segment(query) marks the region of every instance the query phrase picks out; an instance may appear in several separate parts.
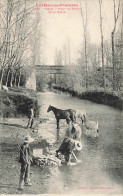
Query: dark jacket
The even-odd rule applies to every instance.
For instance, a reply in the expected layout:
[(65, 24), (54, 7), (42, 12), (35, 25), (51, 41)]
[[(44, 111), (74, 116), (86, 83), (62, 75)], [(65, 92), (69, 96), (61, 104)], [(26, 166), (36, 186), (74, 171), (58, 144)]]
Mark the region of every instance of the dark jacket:
[(32, 151), (29, 145), (28, 147), (25, 142), (21, 147), (20, 152), (20, 157), (19, 162), (23, 164), (30, 164), (30, 163), (32, 159)]
[(60, 154), (66, 155), (67, 154), (71, 154), (72, 152), (75, 147), (75, 140), (74, 140), (70, 138), (66, 137), (63, 141), (61, 145), (58, 150), (60, 152), (62, 153)]

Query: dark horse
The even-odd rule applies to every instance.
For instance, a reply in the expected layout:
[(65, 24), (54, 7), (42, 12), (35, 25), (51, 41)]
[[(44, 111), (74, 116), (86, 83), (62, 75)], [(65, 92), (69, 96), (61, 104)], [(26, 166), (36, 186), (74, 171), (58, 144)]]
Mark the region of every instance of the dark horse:
[(54, 114), (57, 122), (57, 128), (59, 128), (59, 123), (60, 119), (66, 119), (67, 124), (69, 124), (71, 120), (73, 123), (75, 120), (75, 114), (76, 112), (74, 110), (70, 109), (64, 110), (58, 109), (50, 105), (48, 108), (47, 112), (53, 111)]

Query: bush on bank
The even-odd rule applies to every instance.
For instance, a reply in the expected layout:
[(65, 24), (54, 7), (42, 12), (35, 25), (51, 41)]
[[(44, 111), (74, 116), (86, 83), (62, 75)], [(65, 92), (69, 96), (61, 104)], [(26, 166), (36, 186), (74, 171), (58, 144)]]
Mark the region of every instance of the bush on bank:
[(71, 90), (67, 88), (60, 87), (54, 86), (53, 88), (57, 90), (59, 90), (63, 92), (67, 92), (73, 96), (75, 96), (81, 99), (89, 100), (94, 102), (107, 105), (116, 107), (117, 108), (122, 110), (123, 108), (123, 100), (122, 93), (120, 92), (112, 92), (114, 91), (110, 92), (106, 91), (107, 92), (94, 90), (83, 91), (82, 93), (76, 92), (78, 91)]
[(1, 93), (0, 104), (1, 106), (0, 115), (4, 117), (16, 117), (20, 115), (28, 115), (29, 110), (30, 106), (34, 105), (35, 111), (37, 115), (38, 113), (38, 106), (37, 102), (36, 93), (32, 91), (29, 91), (25, 89), (20, 89), (14, 88), (16, 89), (8, 89), (10, 90), (6, 92), (2, 90), (0, 92)]

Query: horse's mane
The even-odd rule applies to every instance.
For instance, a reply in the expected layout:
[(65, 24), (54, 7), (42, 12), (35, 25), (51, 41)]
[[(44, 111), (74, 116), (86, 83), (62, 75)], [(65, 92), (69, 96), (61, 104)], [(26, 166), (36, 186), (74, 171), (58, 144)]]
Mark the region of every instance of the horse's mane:
[(51, 105), (49, 106), (52, 108), (58, 109), (57, 108)]
[(51, 105), (50, 104), (51, 111), (53, 109), (58, 110), (59, 110), (59, 109)]

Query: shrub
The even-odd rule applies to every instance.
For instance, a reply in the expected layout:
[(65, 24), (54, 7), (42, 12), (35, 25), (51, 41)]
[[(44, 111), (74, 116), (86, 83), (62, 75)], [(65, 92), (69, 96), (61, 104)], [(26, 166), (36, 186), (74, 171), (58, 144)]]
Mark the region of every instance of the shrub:
[(1, 96), (2, 94), (0, 101), (1, 108), (0, 113), (0, 115), (3, 115), (3, 117), (11, 117), (21, 115), (28, 115), (29, 109), (32, 105), (34, 105), (34, 109), (36, 113), (37, 116), (38, 114), (38, 106), (36, 97), (36, 93), (34, 97), (34, 93), (33, 91), (32, 96), (31, 98), (31, 93), (30, 91), (28, 95), (24, 94), (26, 93), (20, 92), (15, 91), (17, 92), (10, 91), (6, 92), (1, 91)]

